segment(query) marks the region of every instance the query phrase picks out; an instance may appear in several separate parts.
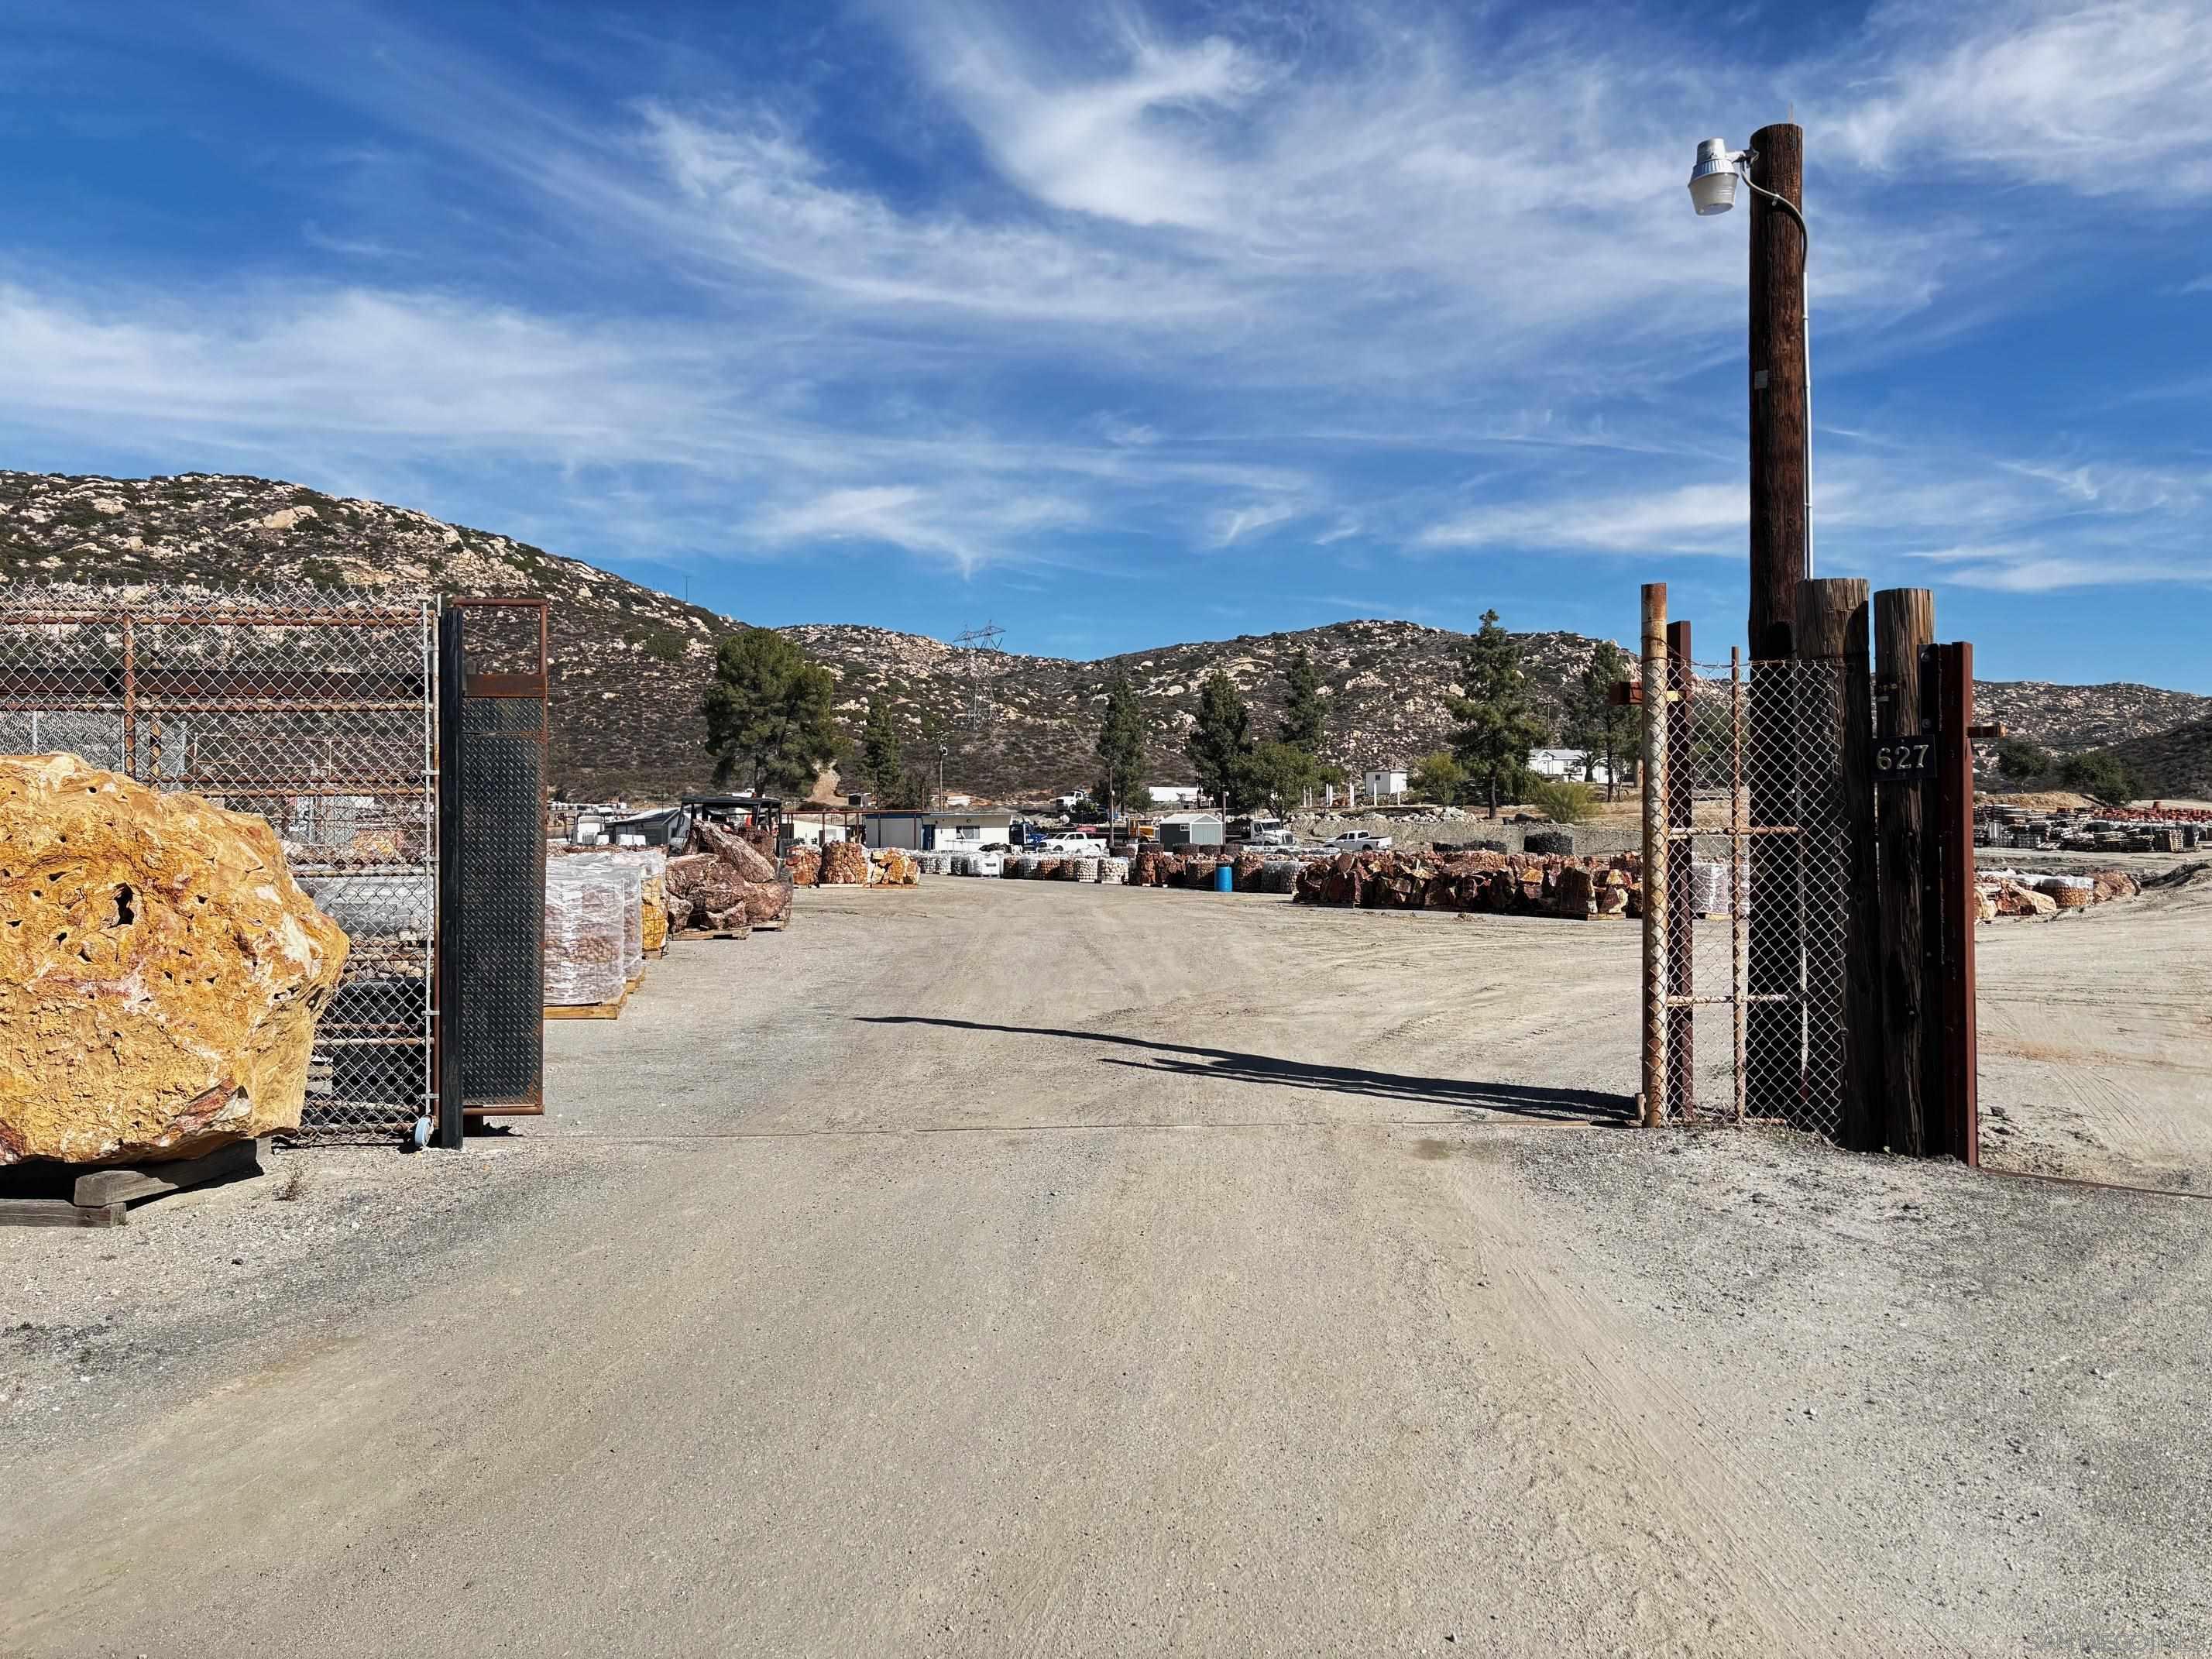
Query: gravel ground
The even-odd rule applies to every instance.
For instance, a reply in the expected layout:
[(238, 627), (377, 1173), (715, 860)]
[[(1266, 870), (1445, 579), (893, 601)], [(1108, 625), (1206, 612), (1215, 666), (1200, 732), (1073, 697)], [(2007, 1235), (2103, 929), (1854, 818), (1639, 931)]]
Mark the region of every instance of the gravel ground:
[[(459, 1155), (311, 1152), (271, 1178), (151, 1202), (121, 1231), (0, 1233), (10, 1431), (0, 1443), (0, 1654), (597, 1652), (1802, 1654), (2202, 1653), (2212, 1650), (2206, 1566), (2212, 1204), (1846, 1156), (1790, 1138), (1623, 1128), (1635, 1066), (1636, 930), (1545, 920), (1319, 909), (1257, 896), (950, 879), (902, 891), (808, 893), (788, 933), (678, 945), (619, 1020), (550, 1028), (547, 1116)], [(1996, 1042), (2058, 1019), (2159, 1049), (2203, 1029), (2192, 970), (2211, 894), (2185, 892), (1984, 933)], [(1995, 1053), (1984, 1096), (2037, 1130), (2076, 1120), (2050, 1102), (2093, 1076), (2112, 1100), (2069, 1169), (2159, 1169), (2187, 1153), (2203, 1103), (2184, 1076)], [(2149, 1027), (2132, 1010), (2144, 974), (2177, 994)]]
[(280, 1334), (301, 1340), (344, 1328), (366, 1309), (418, 1291), (460, 1254), (499, 1248), (498, 1235), (549, 1204), (568, 1202), (635, 1157), (614, 1148), (565, 1146), (494, 1133), (472, 1137), (465, 1152), (406, 1157), (386, 1146), (274, 1148), (260, 1176), (188, 1190), (134, 1206), (129, 1224), (113, 1230), (15, 1229), (0, 1231), (9, 1287), (0, 1314), (0, 1437), (21, 1450), (97, 1435), (203, 1386), (236, 1346)]

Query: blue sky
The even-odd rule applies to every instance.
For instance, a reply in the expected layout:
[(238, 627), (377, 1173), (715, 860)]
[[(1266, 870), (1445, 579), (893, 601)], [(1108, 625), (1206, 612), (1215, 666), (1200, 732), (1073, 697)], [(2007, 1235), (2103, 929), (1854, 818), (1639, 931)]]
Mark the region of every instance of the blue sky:
[(0, 17), (0, 114), (10, 198), (0, 234), (0, 461), (76, 471), (247, 471), (397, 501), (538, 542), (756, 622), (856, 621), (944, 635), (992, 617), (1016, 649), (1073, 656), (1375, 615), (1463, 628), (1492, 605), (1512, 625), (1632, 636), (1639, 581), (1665, 579), (1713, 652), (1741, 635), (1745, 537), (1745, 213), (1698, 220), (1683, 188), (1695, 143), (1794, 115), (1808, 130), (1820, 571), (1936, 588), (1940, 634), (1974, 639), (1984, 674), (2212, 687), (2212, 9), (2195, 3), (1543, 8), (1325, 0), (1063, 6), (947, 0), (696, 5), (10, 3)]

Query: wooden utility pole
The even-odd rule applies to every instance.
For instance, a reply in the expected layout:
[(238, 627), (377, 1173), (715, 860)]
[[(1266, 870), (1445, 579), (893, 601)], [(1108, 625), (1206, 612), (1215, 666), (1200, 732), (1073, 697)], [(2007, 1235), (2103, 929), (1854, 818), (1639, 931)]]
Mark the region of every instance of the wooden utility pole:
[(1819, 776), (1808, 778), (1808, 799), (1823, 797), (1844, 827), (1843, 888), (1812, 910), (1837, 948), (1844, 975), (1844, 1084), (1839, 1140), (1853, 1150), (1872, 1150), (1882, 1144), (1879, 1115), (1882, 1084), (1880, 982), (1876, 968), (1879, 934), (1874, 796), (1872, 689), (1869, 663), (1869, 627), (1868, 584), (1862, 578), (1808, 580), (1798, 587), (1795, 640), (1798, 662), (1819, 665), (1801, 670), (1805, 737), (1814, 753), (1830, 758)]
[[(1926, 784), (1917, 780), (1880, 782), (1877, 802), (1883, 1054), (1882, 1143), (1893, 1153), (1917, 1157), (1927, 1152), (1928, 1105), (1936, 1097), (1934, 1022), (1941, 1016), (1929, 979), (1930, 865), (1926, 832)], [(1875, 594), (1875, 686), (1878, 745), (1931, 732), (1936, 712), (1923, 684), (1923, 654), (1934, 641), (1933, 593), (1924, 589), (1888, 589)]]
[[(1741, 804), (1753, 830), (1781, 830), (1797, 824), (1800, 751), (1794, 678), (1786, 665), (1793, 656), (1797, 586), (1806, 573), (1808, 526), (1806, 507), (1808, 394), (1805, 349), (1805, 240), (1796, 219), (1750, 191), (1748, 379), (1750, 479), (1748, 648), (1752, 660), (1746, 745), (1747, 800)], [(1747, 1011), (1746, 1109), (1755, 1116), (1795, 1121), (1803, 1097), (1802, 1008), (1787, 1000), (1800, 991), (1803, 948), (1797, 921), (1803, 895), (1789, 897), (1802, 875), (1786, 834), (1754, 834), (1749, 842), (1748, 990), (1761, 998)], [(1752, 136), (1751, 182), (1796, 205), (1802, 204), (1802, 133), (1787, 122), (1764, 127)]]
[[(1799, 222), (1753, 193), (1750, 193), (1748, 357), (1750, 463), (1750, 599), (1747, 641), (1753, 661), (1790, 659), (1797, 582), (1806, 574), (1808, 535), (1807, 495), (1809, 411), (1806, 348), (1805, 237)], [(1802, 209), (1802, 131), (1786, 122), (1761, 128), (1752, 137), (1751, 181)]]

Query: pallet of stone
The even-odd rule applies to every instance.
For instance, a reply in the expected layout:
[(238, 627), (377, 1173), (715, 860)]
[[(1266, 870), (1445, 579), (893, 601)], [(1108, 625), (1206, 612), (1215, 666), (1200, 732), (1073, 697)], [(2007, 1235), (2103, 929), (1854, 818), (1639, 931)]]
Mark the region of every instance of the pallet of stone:
[(592, 1004), (574, 1004), (546, 1006), (542, 1015), (546, 1019), (612, 1019), (619, 1018), (635, 986), (626, 983), (620, 996), (610, 1001)]
[[(221, 1181), (259, 1176), (266, 1139), (236, 1141), (193, 1158), (100, 1168), (70, 1173), (70, 1166), (25, 1167), (10, 1172), (0, 1188), (0, 1225), (106, 1228), (126, 1224), (130, 1203)], [(66, 1185), (68, 1192), (37, 1190)]]

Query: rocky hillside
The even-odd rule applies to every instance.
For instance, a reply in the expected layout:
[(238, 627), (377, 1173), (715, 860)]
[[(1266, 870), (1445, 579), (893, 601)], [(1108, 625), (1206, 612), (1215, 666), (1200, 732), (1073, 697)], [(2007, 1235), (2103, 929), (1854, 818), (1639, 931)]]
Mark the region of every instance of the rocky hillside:
[(1976, 689), (1977, 719), (2004, 724), (2010, 733), (2055, 751), (2069, 752), (2103, 747), (2151, 735), (2212, 715), (2212, 697), (2126, 683), (2075, 687), (2038, 681), (1978, 683)]
[[(505, 536), (443, 522), (416, 511), (257, 478), (199, 474), (128, 480), (0, 472), (0, 580), (168, 580), (222, 586), (293, 580), (326, 586), (416, 586), (453, 593), (538, 592), (550, 599), (553, 648), (553, 781), (572, 796), (665, 799), (709, 780), (698, 705), (717, 640), (738, 622)], [(1385, 757), (1413, 758), (1443, 743), (1462, 635), (1399, 622), (1354, 621), (1298, 632), (1170, 646), (1087, 663), (1008, 653), (969, 657), (935, 640), (867, 627), (809, 624), (783, 630), (839, 676), (841, 713), (855, 732), (870, 696), (888, 695), (910, 723), (928, 709), (948, 730), (947, 785), (1000, 799), (1034, 797), (1087, 785), (1099, 707), (1112, 676), (1126, 672), (1152, 714), (1152, 773), (1161, 782), (1191, 779), (1181, 747), (1204, 678), (1219, 666), (1255, 703), (1256, 730), (1271, 732), (1279, 714), (1284, 665), (1301, 644), (1314, 654), (1330, 706), (1329, 757), (1355, 769)], [(2212, 700), (2137, 686), (2060, 687), (2024, 683), (1978, 687), (1982, 714), (2054, 750), (2084, 748), (2148, 735), (2212, 712)], [(1532, 688), (1549, 713), (1594, 644), (1574, 634), (1522, 635)]]
[(2185, 723), (2166, 731), (2131, 738), (2109, 746), (2108, 752), (2131, 768), (2148, 799), (2212, 800), (2212, 717)]

